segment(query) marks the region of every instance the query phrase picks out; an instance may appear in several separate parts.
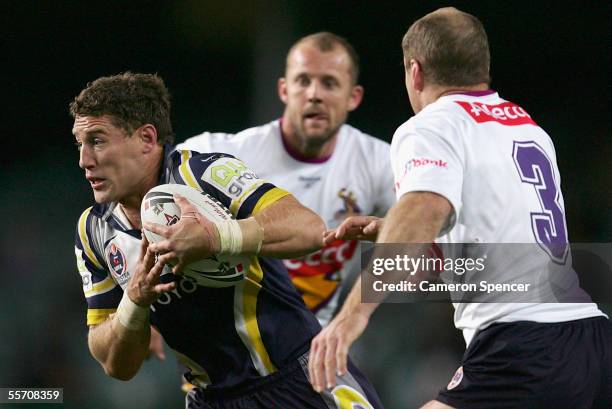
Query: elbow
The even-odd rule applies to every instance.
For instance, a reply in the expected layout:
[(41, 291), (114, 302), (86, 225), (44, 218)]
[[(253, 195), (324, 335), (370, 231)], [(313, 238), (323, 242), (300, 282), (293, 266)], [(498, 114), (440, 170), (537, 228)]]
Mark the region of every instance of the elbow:
[(106, 375), (115, 379), (123, 381), (129, 381), (135, 376), (139, 369), (133, 370), (123, 368), (121, 369), (108, 365), (102, 364), (102, 366)]

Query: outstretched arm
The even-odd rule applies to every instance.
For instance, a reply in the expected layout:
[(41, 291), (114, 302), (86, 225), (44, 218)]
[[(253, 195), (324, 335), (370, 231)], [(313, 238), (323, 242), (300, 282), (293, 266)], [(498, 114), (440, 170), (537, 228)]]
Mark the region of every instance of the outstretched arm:
[(264, 239), (260, 255), (277, 258), (292, 258), (311, 253), (322, 248), (323, 244), (322, 238), (325, 227), (323, 220), (315, 213), (301, 204), (293, 195), (287, 195), (253, 216), (262, 227), (264, 232)]
[[(192, 204), (181, 196), (175, 196), (175, 201), (181, 210), (181, 214), (190, 216), (181, 218), (178, 223), (170, 226), (164, 226), (157, 224), (145, 223), (144, 227), (148, 230), (164, 237), (165, 240), (150, 245), (150, 251), (162, 254), (159, 258), (160, 262), (173, 264), (175, 273), (181, 271), (184, 266), (192, 262), (218, 253), (227, 254), (222, 242), (229, 242), (228, 237), (237, 234), (241, 236), (242, 247), (235, 254), (252, 255), (256, 254), (277, 258), (290, 258), (308, 254), (321, 248), (323, 244), (324, 223), (320, 217), (297, 201), (292, 195), (286, 195), (250, 217), (236, 221), (226, 222), (235, 225), (227, 229), (210, 221), (200, 214)], [(226, 235), (225, 240), (221, 235)]]
[[(309, 373), (310, 381), (316, 391), (334, 387), (336, 382), (336, 373), (342, 375), (346, 373), (348, 351), (353, 342), (363, 333), (374, 310), (378, 307), (379, 303), (361, 303), (361, 277), (359, 277), (338, 315), (312, 340), (309, 362)], [(444, 198), (434, 193), (424, 192), (411, 192), (402, 196), (396, 205), (390, 209), (378, 236), (377, 243), (432, 243), (444, 225), (451, 210), (451, 204)]]
[(103, 367), (107, 375), (122, 380), (129, 380), (137, 373), (142, 363), (149, 353), (149, 344), (151, 331), (149, 321), (149, 307), (161, 293), (172, 291), (176, 286), (175, 282), (163, 284), (158, 281), (164, 264), (155, 261), (154, 253), (147, 247), (148, 243), (143, 235), (140, 258), (133, 275), (128, 284), (128, 288), (123, 297), (115, 314), (110, 315), (107, 320), (98, 325), (90, 326), (88, 340), (90, 351), (94, 357)]
[(372, 241), (376, 241), (379, 232), (385, 219), (374, 216), (351, 216), (346, 219), (335, 229), (326, 231), (324, 235), (324, 244), (326, 245), (330, 244), (337, 239), (349, 240)]

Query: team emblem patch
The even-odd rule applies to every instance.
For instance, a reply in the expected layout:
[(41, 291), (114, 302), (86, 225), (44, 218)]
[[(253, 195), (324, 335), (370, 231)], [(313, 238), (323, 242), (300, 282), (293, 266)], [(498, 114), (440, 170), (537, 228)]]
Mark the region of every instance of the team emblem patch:
[(343, 204), (343, 208), (339, 210), (335, 213), (334, 218), (341, 221), (350, 216), (361, 215), (362, 211), (358, 204), (354, 193), (346, 188), (341, 188), (337, 194), (337, 196), (341, 199)]
[(111, 243), (109, 249), (108, 258), (112, 272), (117, 276), (121, 277), (125, 273), (127, 269), (126, 260), (125, 256), (119, 247), (115, 243)]
[(456, 371), (451, 380), (447, 386), (447, 390), (451, 390), (458, 386), (461, 382), (463, 378), (463, 368), (461, 365)]

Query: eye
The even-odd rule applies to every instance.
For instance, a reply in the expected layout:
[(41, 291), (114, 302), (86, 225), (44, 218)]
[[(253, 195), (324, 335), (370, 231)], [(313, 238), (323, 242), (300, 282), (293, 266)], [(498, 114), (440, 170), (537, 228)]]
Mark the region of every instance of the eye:
[(103, 142), (104, 141), (100, 138), (94, 137), (92, 141), (92, 145), (94, 146), (101, 145)]
[(302, 75), (298, 77), (296, 81), (301, 86), (306, 87), (310, 84), (310, 80), (307, 76), (303, 75)]
[(323, 86), (328, 89), (332, 89), (336, 87), (338, 84), (338, 82), (333, 78), (325, 78), (323, 81)]

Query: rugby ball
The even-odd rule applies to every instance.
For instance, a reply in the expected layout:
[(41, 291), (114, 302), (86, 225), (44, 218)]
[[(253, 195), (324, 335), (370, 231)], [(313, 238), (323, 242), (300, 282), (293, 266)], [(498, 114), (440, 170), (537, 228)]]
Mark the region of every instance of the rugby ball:
[[(229, 210), (214, 198), (207, 194), (185, 185), (175, 184), (165, 184), (154, 187), (145, 195), (141, 205), (141, 221), (170, 226), (176, 223), (181, 219), (181, 211), (178, 205), (174, 202), (173, 195), (177, 194), (186, 198), (204, 217), (214, 222), (229, 220), (233, 218)], [(183, 269), (182, 274), (192, 278), (201, 286), (210, 287), (227, 287), (232, 286), (243, 280), (249, 265), (249, 258), (245, 256), (231, 256), (216, 255), (191, 263)], [(154, 243), (164, 240), (163, 237), (147, 230), (143, 229), (145, 236), (149, 242)]]

